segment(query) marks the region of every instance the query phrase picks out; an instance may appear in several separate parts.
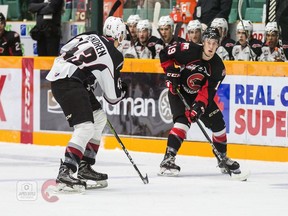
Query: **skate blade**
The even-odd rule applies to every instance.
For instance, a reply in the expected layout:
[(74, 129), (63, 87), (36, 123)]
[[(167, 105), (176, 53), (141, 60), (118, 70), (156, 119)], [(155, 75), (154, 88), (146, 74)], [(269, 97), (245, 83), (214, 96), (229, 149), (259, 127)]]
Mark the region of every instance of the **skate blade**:
[(159, 176), (173, 177), (177, 177), (178, 176), (180, 171), (176, 169), (171, 169), (161, 168), (159, 172), (158, 173)]
[(237, 174), (232, 173), (231, 176), (232, 180), (241, 181), (247, 181), (247, 180), (250, 175), (250, 171), (241, 171), (241, 173)]
[(87, 184), (86, 187), (87, 190), (91, 190), (95, 189), (106, 188), (108, 186), (108, 182), (105, 180), (99, 181), (95, 181), (89, 180), (85, 183)]
[(70, 186), (64, 183), (59, 183), (55, 186), (54, 191), (54, 193), (71, 194), (75, 193), (80, 194), (86, 193), (85, 192), (85, 186), (81, 185), (76, 185)]

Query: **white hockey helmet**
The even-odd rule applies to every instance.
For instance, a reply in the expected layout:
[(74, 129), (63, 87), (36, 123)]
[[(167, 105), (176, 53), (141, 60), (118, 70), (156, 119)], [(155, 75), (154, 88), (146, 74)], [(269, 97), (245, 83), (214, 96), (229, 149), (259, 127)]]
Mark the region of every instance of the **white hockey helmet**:
[(253, 25), (251, 21), (249, 20), (242, 20), (242, 23), (240, 20), (239, 23), (237, 25), (236, 29), (237, 31), (241, 30), (245, 30), (247, 33), (247, 34), (249, 38), (252, 34), (253, 30)]
[(143, 19), (145, 20), (140, 20), (137, 25), (137, 30), (140, 31), (147, 29), (149, 33), (150, 36), (152, 33), (152, 26), (148, 19)]
[(127, 20), (127, 24), (130, 25), (132, 25), (136, 24), (137, 26), (137, 24), (141, 19), (139, 15), (137, 14), (135, 15), (130, 15)]
[(228, 24), (226, 20), (227, 19), (221, 18), (217, 18), (213, 19), (213, 20), (211, 24), (211, 27), (218, 28), (222, 28), (222, 32), (224, 32), (224, 35), (222, 36), (226, 36), (228, 32)]
[(276, 33), (278, 34), (279, 33), (279, 29), (277, 23), (278, 22), (268, 22), (265, 27), (265, 33), (277, 32)]
[(189, 21), (189, 22), (187, 26), (187, 31), (196, 30), (201, 30), (202, 32), (202, 26), (200, 21), (198, 20), (193, 20)]
[[(116, 39), (119, 40), (120, 36), (122, 36), (122, 40), (126, 38), (126, 26), (121, 18), (112, 16), (110, 16), (105, 20), (103, 28), (103, 35), (109, 37), (111, 37), (116, 40)], [(121, 42), (120, 40), (119, 42)]]
[(174, 22), (173, 19), (169, 16), (161, 16), (158, 22), (158, 28), (160, 28), (162, 26), (171, 26), (171, 28), (172, 30), (174, 26)]

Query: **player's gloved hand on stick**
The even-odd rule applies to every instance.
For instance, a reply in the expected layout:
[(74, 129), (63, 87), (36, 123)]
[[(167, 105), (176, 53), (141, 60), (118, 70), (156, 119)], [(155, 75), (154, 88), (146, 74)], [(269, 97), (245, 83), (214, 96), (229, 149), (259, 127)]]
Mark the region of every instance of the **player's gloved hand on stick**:
[(198, 102), (194, 102), (192, 105), (190, 110), (187, 110), (185, 111), (185, 115), (190, 123), (192, 123), (197, 122), (195, 121), (201, 117), (201, 116), (205, 111), (205, 104), (203, 102), (199, 101)]
[(169, 89), (169, 90), (172, 94), (176, 95), (177, 93), (176, 88), (180, 89), (180, 68), (176, 68), (171, 66), (166, 69), (166, 85)]

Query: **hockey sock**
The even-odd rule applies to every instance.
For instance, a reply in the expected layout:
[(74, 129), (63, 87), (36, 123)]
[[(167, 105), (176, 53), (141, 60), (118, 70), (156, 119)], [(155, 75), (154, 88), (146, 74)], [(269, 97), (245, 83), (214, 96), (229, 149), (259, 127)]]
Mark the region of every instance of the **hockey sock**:
[(219, 132), (213, 132), (212, 137), (213, 143), (215, 146), (215, 147), (220, 153), (225, 154), (226, 154), (227, 150), (227, 142), (226, 129), (223, 130)]
[(168, 138), (167, 151), (171, 152), (176, 155), (179, 149), (180, 148), (183, 141), (186, 137), (186, 130), (180, 128), (174, 127), (173, 127), (170, 132)]
[(99, 144), (93, 144), (95, 143), (88, 142), (86, 146), (86, 147), (82, 160), (83, 160), (90, 164), (91, 165), (95, 164), (95, 158), (99, 148)]
[(66, 148), (65, 153), (65, 157), (64, 164), (69, 168), (75, 173), (82, 157), (83, 157), (83, 151), (82, 147), (73, 143), (69, 142), (67, 147)]

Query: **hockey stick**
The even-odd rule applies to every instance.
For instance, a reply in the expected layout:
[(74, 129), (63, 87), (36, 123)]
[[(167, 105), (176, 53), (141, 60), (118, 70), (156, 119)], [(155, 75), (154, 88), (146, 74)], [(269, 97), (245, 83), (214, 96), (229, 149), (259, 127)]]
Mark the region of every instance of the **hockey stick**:
[(178, 40), (179, 36), (178, 36), (180, 31), (183, 24), (183, 22), (178, 22), (176, 25), (174, 32), (174, 39), (178, 44)]
[(153, 16), (153, 22), (152, 24), (156, 26), (157, 26), (157, 25), (159, 18), (161, 7), (161, 6), (160, 2), (156, 2), (155, 4)]
[[(229, 175), (232, 176), (232, 172), (231, 171), (226, 164), (224, 158), (223, 159), (219, 152), (216, 148), (211, 139), (205, 130), (202, 125), (199, 121), (200, 120), (196, 119), (196, 122), (202, 132), (212, 147), (213, 151), (215, 154), (216, 158), (220, 161), (218, 165), (223, 165), (223, 166)], [(190, 111), (191, 109), (183, 95), (181, 93), (179, 89), (176, 89), (177, 93), (181, 100), (184, 104), (185, 108)]]
[(239, 0), (238, 3), (238, 13), (241, 24), (245, 33), (247, 44), (252, 61), (256, 61), (255, 60), (253, 57), (252, 52), (253, 52), (249, 44), (249, 39), (246, 31), (244, 25), (242, 15), (242, 10), (243, 0)]
[(149, 182), (147, 174), (146, 175), (144, 178), (143, 176), (136, 165), (133, 160), (123, 143), (119, 137), (117, 133), (113, 127), (110, 121), (107, 118), (107, 122), (109, 126), (111, 131), (117, 140), (118, 142), (121, 146), (123, 150), (129, 159), (131, 163), (139, 175), (142, 180), (144, 184), (148, 184)]
[(137, 51), (135, 43), (132, 37), (131, 32), (128, 25), (126, 23), (126, 30), (130, 36), (132, 46), (134, 47), (134, 51), (136, 52), (137, 58), (138, 59), (140, 59), (139, 53)]
[(111, 16), (113, 16), (116, 11), (120, 6), (121, 4), (121, 0), (117, 0), (112, 7), (109, 13), (108, 17)]
[[(156, 2), (155, 4), (153, 16), (152, 28), (152, 32), (158, 31), (156, 32), (159, 34), (158, 27), (158, 22), (160, 14), (161, 9), (161, 5), (160, 2)], [(154, 35), (159, 38), (160, 36), (160, 35), (156, 35), (158, 34)]]

